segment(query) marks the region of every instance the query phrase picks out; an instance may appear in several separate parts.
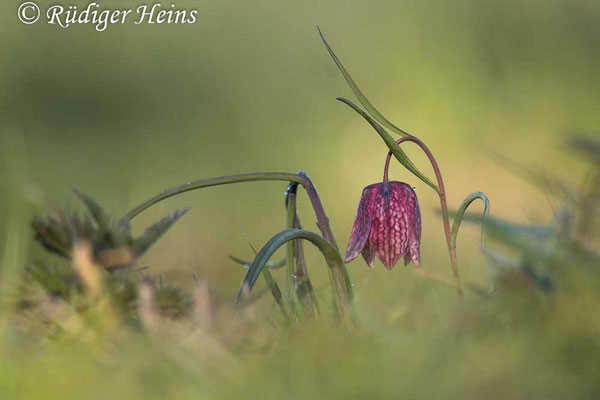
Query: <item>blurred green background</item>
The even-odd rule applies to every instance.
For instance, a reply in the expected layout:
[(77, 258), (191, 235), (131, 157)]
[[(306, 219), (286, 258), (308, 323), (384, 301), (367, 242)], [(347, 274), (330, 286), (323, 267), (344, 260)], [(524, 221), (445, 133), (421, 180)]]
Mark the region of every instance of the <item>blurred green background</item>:
[[(548, 221), (556, 203), (481, 153), (486, 147), (520, 162), (567, 179), (584, 170), (578, 160), (564, 151), (564, 132), (597, 130), (599, 126), (600, 2), (585, 0), (557, 1), (302, 1), (176, 1), (177, 7), (199, 10), (195, 25), (114, 25), (99, 34), (89, 25), (61, 28), (42, 22), (26, 26), (17, 20), (18, 1), (1, 5), (1, 45), (2, 146), (0, 228), (4, 244), (19, 243), (28, 260), (42, 254), (38, 246), (9, 236), (30, 237), (26, 218), (40, 208), (22, 204), (29, 199), (63, 205), (73, 186), (89, 194), (118, 216), (145, 198), (169, 186), (196, 179), (239, 172), (307, 170), (318, 189), (340, 246), (345, 248), (362, 187), (380, 180), (387, 148), (362, 119), (335, 100), (335, 96), (353, 97), (318, 37), (317, 24), (366, 95), (391, 121), (425, 141), (437, 157), (446, 181), (450, 207), (455, 208), (468, 192), (481, 189), (491, 199), (492, 215), (518, 221)], [(163, 273), (168, 281), (191, 287), (192, 273), (207, 278), (213, 290), (226, 298), (235, 292), (243, 271), (227, 259), (228, 253), (250, 258), (253, 254), (244, 236), (257, 248), (285, 225), (282, 183), (248, 183), (193, 192), (162, 203), (135, 220), (137, 230), (171, 210), (188, 206), (192, 209), (140, 262), (154, 274)], [(416, 185), (423, 212), (423, 268), (450, 275), (436, 195), (395, 163), (390, 176)], [(391, 296), (400, 300), (420, 278), (398, 267), (389, 273), (379, 266), (371, 272), (361, 258), (348, 266), (363, 305)], [(486, 277), (478, 250), (478, 228), (466, 225), (459, 241), (459, 260), (470, 260), (461, 271), (466, 280), (480, 281)], [(308, 261), (317, 287), (327, 285), (318, 254), (310, 248)], [(302, 193), (300, 209), (305, 228), (316, 230), (313, 214)], [(409, 153), (422, 169), (431, 174), (425, 158), (409, 144)], [(104, 1), (103, 8), (137, 7), (136, 1)], [(39, 1), (42, 11), (55, 2)], [(81, 8), (88, 2), (70, 1)]]
[[(30, 217), (53, 205), (62, 207), (75, 187), (95, 198), (117, 217), (146, 198), (172, 185), (212, 176), (255, 171), (308, 172), (319, 191), (340, 248), (345, 249), (362, 188), (380, 180), (387, 148), (369, 126), (335, 97), (354, 98), (319, 39), (317, 24), (370, 101), (394, 123), (422, 139), (437, 157), (446, 181), (450, 209), (456, 208), (467, 194), (478, 189), (490, 197), (492, 216), (522, 223), (547, 223), (561, 203), (488, 157), (485, 148), (577, 187), (588, 168), (564, 143), (573, 131), (596, 137), (600, 123), (600, 2), (594, 0), (540, 1), (284, 1), (178, 0), (177, 7), (198, 10), (198, 21), (192, 25), (116, 25), (97, 33), (90, 24), (65, 29), (42, 22), (27, 26), (17, 21), (18, 0), (0, 5), (0, 237), (2, 274), (0, 293), (14, 288), (11, 273), (36, 260), (56, 262), (31, 240)], [(597, 380), (600, 355), (597, 281), (587, 260), (578, 257), (562, 276), (556, 295), (546, 296), (509, 282), (509, 295), (458, 302), (454, 289), (408, 272), (402, 265), (388, 272), (379, 264), (371, 271), (360, 258), (349, 265), (362, 325), (354, 334), (315, 323), (262, 333), (277, 324), (277, 315), (256, 315), (259, 328), (241, 342), (193, 327), (191, 334), (175, 322), (164, 323), (168, 335), (114, 332), (105, 340), (86, 311), (72, 314), (85, 321), (75, 335), (62, 325), (67, 316), (48, 321), (29, 311), (9, 323), (0, 317), (0, 329), (8, 346), (0, 346), (0, 393), (12, 398), (105, 398), (103, 391), (119, 392), (121, 398), (257, 398), (249, 388), (261, 387), (263, 398), (499, 398), (593, 398), (599, 390)], [(226, 257), (230, 254), (252, 259), (250, 243), (257, 249), (285, 226), (284, 183), (242, 183), (187, 193), (159, 204), (135, 219), (136, 232), (176, 208), (192, 208), (139, 262), (152, 275), (192, 292), (192, 274), (206, 279), (217, 304), (232, 302), (244, 271)], [(423, 213), (422, 269), (451, 277), (436, 194), (394, 162), (390, 177), (416, 186)], [(463, 281), (487, 287), (486, 263), (479, 250), (479, 228), (464, 223), (457, 247)], [(319, 295), (328, 299), (326, 268), (319, 254), (307, 244), (308, 267)], [(314, 214), (300, 190), (300, 216), (306, 229), (316, 230)], [(432, 176), (426, 159), (409, 143), (406, 150), (421, 169)], [(140, 5), (132, 1), (102, 1), (102, 7), (123, 9)], [(40, 335), (16, 335), (31, 326)], [(63, 5), (87, 6), (87, 1), (71, 0)], [(39, 0), (42, 10), (57, 2)], [(262, 305), (276, 309), (267, 294)]]

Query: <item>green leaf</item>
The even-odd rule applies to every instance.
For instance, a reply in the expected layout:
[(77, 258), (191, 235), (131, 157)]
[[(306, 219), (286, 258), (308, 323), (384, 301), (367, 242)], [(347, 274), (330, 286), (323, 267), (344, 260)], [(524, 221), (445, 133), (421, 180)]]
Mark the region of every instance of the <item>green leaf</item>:
[(165, 234), (170, 227), (186, 213), (190, 209), (186, 209), (177, 211), (165, 217), (153, 225), (146, 229), (140, 237), (134, 240), (131, 246), (138, 256), (142, 254), (158, 240), (161, 236)]
[(266, 282), (267, 286), (269, 289), (276, 302), (279, 306), (284, 316), (289, 317), (289, 315), (286, 309), (282, 300), (282, 293), (276, 281), (271, 274), (268, 269), (264, 268), (261, 273)]
[[(554, 231), (551, 226), (541, 225), (532, 225), (516, 223), (491, 217), (486, 217), (487, 225), (486, 231), (492, 236), (502, 239), (505, 237), (512, 237), (516, 240), (540, 242), (550, 240), (554, 235)], [(462, 219), (463, 221), (471, 223), (481, 223), (484, 219), (480, 216), (465, 215)]]
[(110, 231), (111, 220), (110, 215), (93, 199), (89, 196), (85, 194), (74, 188), (72, 188), (74, 193), (84, 205), (92, 218), (96, 223), (101, 230)]
[[(250, 291), (270, 258), (279, 248), (289, 241), (296, 239), (304, 239), (309, 241), (315, 245), (321, 252), (330, 268), (335, 268), (340, 265), (343, 265), (342, 258), (335, 247), (322, 237), (315, 233), (310, 231), (295, 229), (287, 229), (273, 236), (261, 249), (253, 261), (244, 278), (237, 297), (238, 304), (242, 300), (243, 294)], [(346, 293), (347, 298), (351, 299), (351, 289), (347, 286)]]
[[(287, 261), (284, 257), (283, 259), (276, 261), (269, 261), (265, 266), (265, 268), (270, 269), (279, 269), (285, 266)], [(245, 268), (249, 268), (252, 262), (251, 261), (247, 261), (233, 255), (229, 255), (229, 258), (235, 262), (241, 265)]]
[(454, 250), (456, 247), (456, 242), (459, 228), (465, 213), (467, 209), (475, 200), (480, 199), (483, 203), (484, 207), (481, 222), (481, 244), (480, 244), (482, 251), (485, 247), (485, 242), (490, 205), (489, 204), (489, 200), (484, 193), (478, 191), (470, 194), (465, 198), (459, 207), (455, 216), (451, 232), (451, 245)]
[[(306, 316), (310, 318), (316, 317), (318, 311), (318, 307), (309, 276), (304, 255), (303, 244), (302, 240), (294, 240), (287, 243), (287, 254), (288, 272), (291, 276), (292, 287), (290, 289), (295, 291), (290, 296), (292, 301), (297, 298), (302, 307)], [(297, 190), (298, 184), (294, 182), (290, 182), (286, 191), (285, 203), (287, 210), (287, 228), (292, 229), (302, 229), (301, 223), (297, 211)]]
[[(294, 241), (288, 241), (286, 247), (286, 257), (287, 263), (285, 282), (285, 293), (288, 304), (293, 314), (295, 311), (295, 305), (296, 295), (295, 291), (296, 279), (296, 274), (294, 254)], [(296, 213), (296, 196), (298, 183), (290, 182), (286, 191), (285, 197), (286, 215), (286, 229), (295, 229)]]
[(65, 231), (64, 226), (60, 224), (60, 220), (53, 218), (44, 219), (35, 215), (31, 222), (31, 226), (34, 232), (34, 239), (47, 250), (54, 253), (62, 256), (66, 258), (70, 258), (71, 242), (71, 238), (68, 232)]
[[(272, 275), (268, 269), (277, 269), (281, 268), (286, 265), (286, 258), (275, 262), (268, 262), (262, 272), (262, 274), (266, 282), (268, 288), (277, 303), (286, 317), (289, 317), (288, 313), (282, 301), (282, 293), (280, 289)], [(245, 267), (245, 268), (249, 268), (252, 262), (249, 262), (232, 255), (228, 257), (235, 262)]]
[(339, 98), (337, 99), (350, 107), (370, 123), (383, 140), (396, 159), (417, 177), (437, 192), (439, 192), (439, 187), (426, 177), (414, 164), (396, 142), (394, 138), (385, 131), (385, 129), (359, 107), (350, 101), (344, 98)]
[(371, 116), (383, 126), (402, 136), (411, 136), (410, 134), (396, 126), (388, 120), (375, 108), (358, 87), (332, 49), (329, 45), (319, 27), (318, 30), (323, 42), (329, 53), (344, 77), (353, 92), (359, 101), (366, 109)]

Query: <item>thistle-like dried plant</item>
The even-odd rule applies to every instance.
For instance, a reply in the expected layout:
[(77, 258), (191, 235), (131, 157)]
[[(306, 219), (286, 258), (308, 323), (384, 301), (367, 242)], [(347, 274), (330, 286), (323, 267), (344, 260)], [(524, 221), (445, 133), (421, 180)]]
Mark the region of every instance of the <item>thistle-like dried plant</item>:
[(86, 212), (80, 213), (67, 206), (63, 211), (52, 214), (48, 214), (43, 217), (35, 216), (31, 222), (35, 240), (49, 251), (66, 258), (71, 258), (74, 245), (81, 240), (85, 240), (91, 243), (94, 260), (97, 264), (105, 268), (110, 268), (130, 266), (156, 242), (181, 217), (186, 213), (187, 209), (172, 213), (149, 227), (138, 237), (134, 238), (131, 233), (129, 221), (125, 220), (116, 221), (92, 198), (74, 189), (74, 192), (84, 206)]

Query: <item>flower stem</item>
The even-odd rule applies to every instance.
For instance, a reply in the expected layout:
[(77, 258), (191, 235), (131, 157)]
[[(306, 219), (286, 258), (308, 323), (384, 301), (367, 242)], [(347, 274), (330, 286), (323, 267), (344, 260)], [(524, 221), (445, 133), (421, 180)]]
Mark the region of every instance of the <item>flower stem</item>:
[[(294, 240), (287, 243), (287, 258), (288, 270), (287, 275), (289, 275), (292, 283), (293, 294), (289, 295), (292, 301), (297, 298), (303, 309), (305, 314), (309, 318), (314, 318), (318, 307), (311, 282), (308, 273), (305, 260), (302, 240)], [(287, 229), (303, 229), (297, 211), (297, 190), (298, 184), (295, 182), (290, 182), (287, 187), (285, 200), (287, 211)]]
[[(287, 264), (285, 284), (285, 294), (289, 305), (293, 313), (295, 312), (295, 296), (294, 294), (296, 286), (296, 278), (294, 260), (294, 251), (295, 241), (290, 241), (286, 243), (286, 254)], [(285, 200), (287, 212), (286, 215), (286, 229), (295, 229), (296, 209), (296, 199), (298, 182), (290, 182), (286, 191), (286, 196)]]
[[(304, 171), (300, 170), (297, 174), (272, 172), (237, 174), (192, 181), (164, 190), (136, 206), (121, 218), (120, 223), (127, 223), (133, 218), (151, 206), (166, 199), (182, 193), (201, 188), (236, 183), (256, 181), (278, 181), (295, 182), (303, 186), (310, 200), (317, 219), (317, 225), (322, 234), (323, 238), (329, 242), (338, 252), (340, 252), (329, 224), (329, 221), (317, 192), (310, 178)], [(335, 266), (331, 269), (335, 296), (336, 308), (339, 314), (343, 315), (351, 306), (353, 296), (351, 282), (344, 263), (336, 259), (334, 262)]]
[[(449, 254), (451, 262), (452, 271), (458, 292), (462, 297), (462, 290), (460, 285), (456, 251), (455, 246), (452, 246), (451, 230), (450, 226), (446, 195), (443, 179), (436, 160), (429, 149), (421, 140), (414, 136), (406, 136), (395, 141), (399, 145), (405, 141), (409, 141), (417, 144), (427, 156), (430, 161), (436, 177), (438, 187), (436, 191), (440, 199), (444, 230)], [(385, 162), (383, 179), (384, 183), (388, 181), (388, 173), (392, 152), (389, 151)]]
[(302, 184), (304, 180), (296, 174), (286, 173), (265, 172), (263, 173), (251, 173), (230, 175), (204, 179), (189, 182), (166, 189), (136, 206), (121, 218), (121, 222), (126, 222), (132, 219), (148, 208), (166, 199), (182, 193), (202, 188), (228, 184), (255, 181), (293, 181)]

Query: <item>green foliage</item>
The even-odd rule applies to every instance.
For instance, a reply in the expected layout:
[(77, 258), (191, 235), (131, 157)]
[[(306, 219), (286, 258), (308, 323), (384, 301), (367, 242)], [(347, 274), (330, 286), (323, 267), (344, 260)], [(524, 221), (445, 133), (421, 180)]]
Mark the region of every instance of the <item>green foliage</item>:
[(395, 125), (388, 120), (376, 109), (362, 92), (351, 77), (326, 40), (319, 27), (318, 30), (319, 34), (326, 48), (342, 74), (347, 83), (359, 101), (367, 111), (378, 122), (386, 128), (389, 129), (399, 135), (404, 136), (410, 136), (410, 134)]
[[(464, 399), (593, 399), (599, 397), (598, 363), (600, 359), (599, 204), (598, 141), (592, 136), (572, 139), (579, 160), (563, 165), (553, 145), (561, 128), (597, 126), (598, 7), (592, 1), (567, 2), (401, 2), (282, 5), (211, 3), (200, 13), (209, 17), (190, 29), (122, 27), (101, 36), (83, 26), (72, 34), (44, 23), (28, 28), (16, 20), (4, 27), (9, 56), (4, 64), (6, 134), (19, 137), (10, 125), (25, 130), (22, 152), (2, 142), (6, 167), (3, 171), (1, 297), (14, 285), (12, 270), (22, 272), (27, 287), (13, 312), (0, 314), (0, 397), (14, 399), (244, 399), (361, 399), (365, 398)], [(119, 201), (129, 201), (124, 189), (139, 194), (175, 177), (201, 174), (221, 165), (232, 171), (254, 164), (323, 167), (317, 173), (327, 202), (335, 201), (334, 228), (345, 229), (355, 202), (335, 195), (360, 190), (361, 184), (340, 179), (370, 170), (370, 161), (360, 166), (347, 163), (363, 157), (362, 138), (352, 132), (342, 132), (344, 154), (327, 148), (341, 143), (337, 134), (347, 117), (313, 97), (329, 87), (331, 76), (310, 34), (315, 15), (351, 46), (373, 46), (352, 61), (357, 70), (389, 63), (382, 71), (384, 92), (402, 96), (391, 111), (409, 118), (407, 126), (426, 127), (432, 143), (446, 150), (475, 140), (518, 158), (551, 162), (553, 171), (563, 170), (568, 179), (548, 173), (529, 176), (548, 198), (561, 201), (551, 222), (527, 222), (510, 210), (529, 198), (485, 167), (448, 182), (457, 189), (471, 176), (494, 188), (494, 208), (511, 217), (490, 220), (485, 258), (463, 246), (461, 276), (480, 287), (489, 282), (478, 272), (489, 268), (495, 291), (466, 292), (461, 303), (445, 283), (396, 269), (392, 274), (352, 264), (360, 325), (350, 330), (324, 317), (305, 324), (285, 324), (269, 295), (258, 298), (242, 310), (232, 311), (229, 279), (236, 269), (215, 261), (232, 249), (228, 237), (217, 232), (208, 249), (218, 255), (182, 264), (181, 295), (162, 294), (172, 306), (160, 309), (162, 284), (155, 280), (147, 303), (141, 302), (145, 274), (130, 268), (102, 274), (107, 292), (97, 304), (81, 301), (87, 290), (67, 260), (42, 259), (32, 264), (21, 231), (27, 231), (29, 209), (21, 196), (41, 182), (52, 191), (68, 182), (89, 181)], [(242, 202), (245, 215), (273, 215), (258, 184), (237, 195), (213, 202), (226, 211)], [(67, 258), (72, 246), (71, 231), (53, 230), (47, 244)], [(189, 284), (189, 271), (196, 268), (218, 272), (210, 290)], [(325, 316), (329, 315), (329, 288), (324, 288), (311, 262), (311, 273)], [(428, 243), (424, 271), (444, 271), (441, 256)], [(223, 215), (207, 212), (190, 229), (205, 232)], [(167, 265), (151, 266), (171, 269), (187, 239), (166, 250)], [(585, 158), (593, 164), (581, 183), (576, 173)], [(454, 160), (478, 158), (477, 148), (463, 149)], [(101, 329), (99, 322), (116, 309), (118, 322)], [(263, 154), (264, 149), (293, 143), (294, 149)], [(378, 125), (367, 99), (353, 88), (364, 107)], [(466, 216), (478, 232), (482, 218)], [(461, 243), (466, 243), (469, 226), (462, 226)], [(282, 282), (282, 270), (270, 270), (274, 279)], [(533, 207), (545, 213), (546, 203), (539, 200)], [(255, 292), (266, 290), (260, 281)]]
[(435, 184), (420, 171), (396, 142), (396, 140), (388, 133), (372, 118), (352, 102), (343, 98), (339, 98), (337, 99), (349, 106), (366, 120), (371, 125), (384, 141), (389, 150), (399, 162), (403, 165), (412, 173), (437, 192), (439, 192), (439, 187)]
[[(376, 298), (364, 297), (358, 281), (357, 314), (361, 323), (351, 329), (320, 319), (302, 324), (286, 324), (265, 297), (237, 311), (196, 285), (193, 295), (129, 268), (102, 274), (108, 302), (118, 317), (113, 326), (100, 323), (110, 311), (102, 303), (85, 302), (86, 288), (68, 263), (36, 264), (27, 268), (27, 290), (23, 291), (23, 301), (10, 322), (1, 369), (0, 388), (12, 398), (34, 397), (41, 386), (52, 388), (59, 398), (85, 397), (102, 387), (119, 397), (163, 398), (167, 397), (248, 398), (260, 393), (260, 398), (476, 398), (501, 399), (527, 396), (550, 399), (573, 398), (595, 398), (600, 393), (596, 367), (600, 354), (600, 291), (600, 258), (597, 252), (600, 230), (595, 222), (597, 211), (590, 212), (589, 203), (598, 204), (598, 192), (593, 185), (583, 185), (578, 193), (570, 193), (547, 224), (521, 224), (488, 217), (484, 258), (492, 283), (493, 291), (467, 291), (462, 302), (441, 283), (422, 279), (411, 292), (398, 295), (395, 286), (378, 288)], [(269, 254), (287, 241), (310, 236), (333, 257), (339, 257), (333, 247), (316, 234), (290, 229), (272, 238), (252, 262), (245, 281), (249, 282), (265, 271)], [(25, 372), (43, 367), (67, 376), (81, 386), (61, 385), (43, 374), (34, 380), (24, 380)], [(462, 221), (480, 224), (483, 217), (465, 213)], [(593, 165), (586, 180), (599, 176), (600, 170)], [(473, 193), (463, 205), (481, 197)], [(142, 295), (145, 286), (151, 288), (150, 295)], [(471, 260), (468, 268), (480, 267)]]
[(105, 267), (121, 267), (131, 265), (165, 234), (174, 223), (185, 214), (187, 210), (177, 211), (170, 215), (165, 217), (146, 229), (141, 236), (133, 239), (128, 221), (122, 220), (118, 223), (92, 198), (74, 189), (76, 195), (85, 207), (85, 211), (82, 215), (67, 205), (63, 211), (53, 214), (49, 214), (44, 217), (35, 216), (31, 222), (35, 235), (35, 240), (49, 251), (69, 259), (71, 250), (78, 239), (92, 242), (96, 262)]
[(483, 202), (484, 209), (481, 221), (481, 248), (485, 249), (485, 242), (487, 226), (487, 220), (489, 217), (489, 201), (486, 195), (481, 192), (473, 192), (466, 197), (460, 205), (454, 218), (451, 234), (451, 244), (453, 248), (456, 248), (456, 244), (458, 233), (464, 214), (469, 206), (476, 200), (479, 199)]
[[(339, 252), (328, 242), (319, 235), (309, 231), (297, 229), (288, 229), (275, 235), (261, 248), (248, 270), (238, 293), (238, 301), (243, 299), (245, 291), (250, 291), (270, 258), (279, 248), (287, 242), (297, 239), (304, 239), (309, 241), (319, 248), (330, 268), (334, 269), (342, 262)], [(342, 289), (346, 292), (342, 295), (337, 293), (336, 302), (341, 302), (352, 297), (352, 290), (348, 279), (346, 282), (346, 287)], [(347, 305), (340, 304), (339, 307), (347, 307)]]

